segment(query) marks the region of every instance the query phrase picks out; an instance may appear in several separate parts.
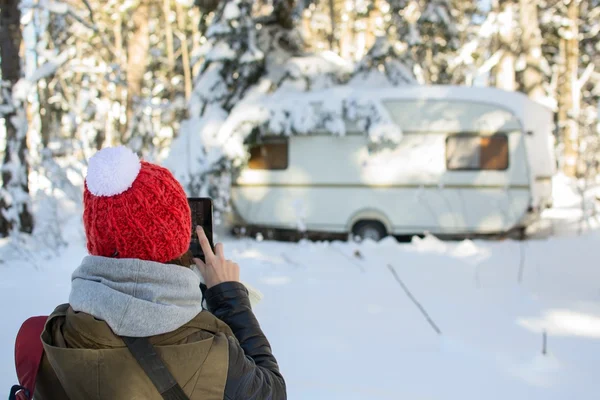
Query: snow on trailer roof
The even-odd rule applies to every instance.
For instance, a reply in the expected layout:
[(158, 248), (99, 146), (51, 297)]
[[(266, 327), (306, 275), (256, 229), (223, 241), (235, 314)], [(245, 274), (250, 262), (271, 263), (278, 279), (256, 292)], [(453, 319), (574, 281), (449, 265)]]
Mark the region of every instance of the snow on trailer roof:
[[(452, 100), (456, 100), (490, 106), (484, 114), (483, 110), (471, 110), (471, 115), (464, 117), (474, 117), (480, 112), (483, 120), (487, 119), (487, 125), (493, 126), (494, 122), (489, 121), (493, 116), (489, 109), (506, 110), (520, 121), (524, 130), (549, 134), (553, 111), (520, 93), (485, 87), (443, 86), (425, 86), (417, 85), (403, 86), (386, 89), (365, 89), (347, 85), (309, 92), (286, 90), (267, 95), (251, 105), (255, 110), (260, 109), (269, 132), (275, 134), (306, 134), (312, 131), (326, 131), (333, 134), (344, 135), (348, 126), (348, 119), (353, 120), (362, 129), (366, 130), (370, 138), (374, 141), (385, 139), (395, 141), (401, 139), (401, 130), (410, 131), (412, 127), (419, 125), (418, 131), (430, 129), (440, 123), (447, 129), (450, 125), (444, 120), (435, 121), (431, 114), (436, 113), (433, 109), (426, 115), (421, 113), (417, 119), (411, 112), (410, 118), (392, 114), (383, 105), (386, 101), (397, 100), (446, 100), (450, 105)], [(456, 129), (468, 130), (471, 126), (469, 122), (455, 120)], [(249, 103), (240, 107), (238, 111), (246, 110), (247, 115)], [(505, 113), (504, 120), (508, 118)]]
[(368, 89), (349, 86), (340, 86), (318, 91), (297, 93), (309, 97), (320, 97), (331, 93), (331, 98), (348, 98), (357, 96), (380, 100), (391, 99), (451, 99), (476, 102), (483, 102), (500, 106), (509, 110), (518, 116), (523, 115), (522, 111), (529, 108), (533, 109), (540, 113), (551, 114), (551, 110), (545, 106), (528, 98), (524, 93), (514, 92), (491, 87), (465, 86), (441, 85), (406, 85), (387, 88)]
[(394, 141), (399, 141), (402, 135), (399, 127), (391, 121), (388, 117), (369, 96), (364, 96), (359, 92), (348, 86), (341, 86), (328, 89), (305, 91), (291, 89), (279, 90), (273, 93), (262, 95), (240, 103), (233, 109), (221, 133), (227, 137), (236, 136), (236, 133), (247, 134), (250, 127), (263, 126), (268, 135), (305, 135), (317, 132), (326, 132), (340, 136), (346, 134), (348, 120), (352, 120), (360, 130), (365, 130), (372, 141), (379, 141), (383, 139)]
[(414, 85), (385, 89), (380, 89), (368, 94), (382, 101), (393, 99), (413, 99), (458, 100), (479, 103), (485, 103), (493, 105), (506, 109), (516, 116), (523, 123), (525, 131), (534, 131), (538, 128), (537, 124), (548, 119), (552, 119), (553, 111), (541, 104), (530, 99), (524, 93), (507, 91), (500, 89), (488, 87), (476, 87), (441, 85), (424, 86)]

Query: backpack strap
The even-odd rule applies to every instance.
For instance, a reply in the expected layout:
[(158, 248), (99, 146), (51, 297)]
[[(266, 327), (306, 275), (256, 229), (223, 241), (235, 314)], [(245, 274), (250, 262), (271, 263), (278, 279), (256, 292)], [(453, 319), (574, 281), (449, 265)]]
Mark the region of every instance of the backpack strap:
[(17, 335), (15, 346), (15, 363), (18, 380), (20, 384), (12, 387), (10, 395), (12, 399), (29, 399), (33, 396), (38, 372), (42, 359), (44, 349), (40, 338), (47, 320), (48, 316), (38, 316), (27, 319), (22, 325)]
[(147, 338), (121, 337), (131, 353), (162, 396), (164, 400), (190, 400), (181, 387), (174, 378), (163, 361), (157, 353), (154, 347)]

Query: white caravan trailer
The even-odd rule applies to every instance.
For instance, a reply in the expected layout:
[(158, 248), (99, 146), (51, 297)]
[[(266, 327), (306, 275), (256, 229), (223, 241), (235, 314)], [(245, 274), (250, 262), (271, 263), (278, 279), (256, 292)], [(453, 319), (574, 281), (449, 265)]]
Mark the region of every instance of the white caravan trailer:
[(471, 88), (448, 86), (413, 86), (383, 90), (371, 95), (379, 111), (402, 129), (403, 137), (395, 147), (372, 151), (365, 132), (351, 131), (341, 137), (316, 132), (309, 135), (265, 138), (252, 149), (249, 164), (233, 181), (232, 204), (241, 225), (278, 229), (299, 229), (316, 232), (349, 233), (377, 239), (387, 234), (402, 235), (426, 233), (463, 236), (504, 233), (523, 229), (551, 204), (551, 178), (555, 171), (553, 148), (553, 115), (551, 111), (521, 94), (489, 88)]

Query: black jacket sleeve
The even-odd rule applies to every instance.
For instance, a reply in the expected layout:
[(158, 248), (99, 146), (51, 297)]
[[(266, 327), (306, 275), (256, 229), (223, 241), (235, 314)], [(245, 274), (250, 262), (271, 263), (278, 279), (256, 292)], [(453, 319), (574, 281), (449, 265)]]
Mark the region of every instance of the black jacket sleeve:
[(252, 311), (247, 290), (243, 284), (236, 282), (227, 282), (214, 286), (206, 291), (205, 298), (209, 311), (228, 325), (234, 334), (236, 338), (229, 337), (229, 360), (228, 375), (225, 390), (225, 400), (283, 400), (287, 399), (285, 382), (272, 351), (269, 343), (261, 329), (257, 320)]

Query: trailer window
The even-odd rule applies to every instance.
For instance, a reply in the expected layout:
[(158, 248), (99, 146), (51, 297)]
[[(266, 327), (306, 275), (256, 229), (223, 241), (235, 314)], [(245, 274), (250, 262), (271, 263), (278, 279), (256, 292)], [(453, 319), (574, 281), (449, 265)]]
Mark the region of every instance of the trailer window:
[(258, 144), (254, 146), (250, 149), (250, 158), (248, 163), (249, 169), (262, 170), (285, 170), (288, 166), (288, 141), (282, 141), (280, 142), (270, 142)]
[(456, 135), (448, 137), (446, 141), (446, 164), (448, 170), (506, 170), (509, 164), (508, 137), (504, 134), (497, 134), (490, 136)]

